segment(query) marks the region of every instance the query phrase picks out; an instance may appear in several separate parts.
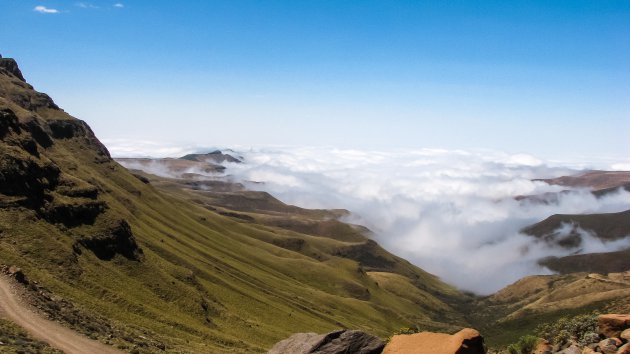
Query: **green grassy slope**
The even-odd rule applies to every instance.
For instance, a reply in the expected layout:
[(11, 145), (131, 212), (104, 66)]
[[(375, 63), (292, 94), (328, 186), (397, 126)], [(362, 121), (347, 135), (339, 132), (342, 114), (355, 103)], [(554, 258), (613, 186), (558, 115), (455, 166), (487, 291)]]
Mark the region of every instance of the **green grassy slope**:
[[(291, 230), (263, 221), (264, 214), (248, 222), (225, 214), (225, 207), (213, 210), (206, 205), (192, 202), (184, 190), (157, 188), (140, 180), (114, 161), (86, 125), (58, 109), (48, 97), (38, 93), (0, 64), (0, 263), (21, 266), (31, 282), (34, 300), (54, 318), (93, 337), (130, 351), (159, 352), (164, 348), (171, 352), (261, 352), (292, 333), (308, 331), (322, 332), (341, 327), (362, 329), (384, 336), (403, 326), (418, 325), (434, 328), (462, 325), (464, 321), (449, 304), (463, 297), (455, 289), (378, 247), (376, 252), (389, 262), (385, 272), (398, 273), (397, 284), (414, 287), (417, 291), (402, 294), (393, 287), (379, 285), (380, 280), (371, 276), (361, 264), (361, 253), (347, 251), (369, 242), (357, 233), (347, 239), (348, 228), (337, 225), (323, 236), (305, 229)], [(304, 249), (291, 249), (289, 239), (302, 239)], [(339, 239), (333, 237), (336, 229), (341, 229)]]
[(525, 277), (493, 294), (470, 303), (466, 311), (472, 324), (483, 333), (490, 346), (497, 347), (503, 346), (516, 341), (519, 337), (533, 330), (538, 324), (553, 321), (564, 316), (587, 313), (596, 310), (602, 310), (612, 304), (628, 305), (630, 297), (630, 283), (629, 272), (623, 273), (612, 273), (607, 275), (580, 273), (576, 273), (564, 275), (545, 275)]

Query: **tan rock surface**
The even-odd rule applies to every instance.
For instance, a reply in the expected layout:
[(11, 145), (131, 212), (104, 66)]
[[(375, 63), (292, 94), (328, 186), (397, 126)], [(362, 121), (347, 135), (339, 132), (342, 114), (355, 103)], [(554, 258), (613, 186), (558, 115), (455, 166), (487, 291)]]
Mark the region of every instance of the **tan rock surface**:
[(441, 333), (424, 332), (408, 335), (400, 335), (394, 336), (384, 349), (383, 354), (478, 354), (485, 353), (483, 339), (477, 330), (466, 328), (452, 335)]
[(604, 335), (609, 338), (618, 337), (626, 329), (630, 328), (630, 314), (606, 314), (598, 316), (598, 321), (599, 333)]

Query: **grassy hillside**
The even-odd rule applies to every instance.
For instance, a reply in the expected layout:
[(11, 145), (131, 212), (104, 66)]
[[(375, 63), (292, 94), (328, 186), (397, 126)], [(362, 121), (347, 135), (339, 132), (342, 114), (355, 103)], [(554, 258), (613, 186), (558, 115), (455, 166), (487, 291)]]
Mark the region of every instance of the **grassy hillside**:
[(613, 272), (622, 272), (630, 269), (630, 249), (613, 252), (581, 254), (562, 257), (552, 257), (541, 260), (539, 263), (555, 272), (562, 274), (568, 274), (578, 272), (584, 272), (605, 274)]
[(576, 273), (565, 275), (552, 275), (530, 276), (523, 278), (492, 295), (472, 302), (466, 310), (469, 320), (483, 333), (490, 346), (497, 347), (503, 346), (516, 341), (519, 337), (531, 331), (541, 323), (550, 322), (565, 316), (587, 313), (594, 310), (604, 310), (614, 304), (619, 308), (627, 306), (630, 295), (630, 272), (605, 274)]
[(31, 300), (55, 319), (104, 342), (135, 352), (260, 352), (294, 332), (322, 332), (341, 327), (362, 329), (385, 336), (400, 327), (414, 325), (440, 329), (466, 324), (450, 304), (464, 298), (455, 289), (380, 248), (352, 226), (330, 221), (330, 211), (311, 211), (277, 204), (275, 210), (268, 210), (269, 200), (257, 200), (261, 195), (251, 195), (249, 209), (238, 208), (245, 194), (220, 198), (191, 191), (178, 184), (146, 183), (114, 161), (86, 124), (61, 111), (49, 97), (33, 90), (5, 58), (0, 61), (0, 262), (21, 267), (30, 280)]
[(523, 230), (526, 233), (544, 239), (553, 239), (555, 231), (565, 224), (573, 225), (574, 229), (578, 227), (585, 230), (591, 231), (599, 238), (605, 241), (611, 241), (620, 239), (630, 235), (630, 210), (616, 213), (593, 214), (573, 215), (565, 215), (559, 214), (553, 215), (542, 221), (533, 225), (529, 226)]

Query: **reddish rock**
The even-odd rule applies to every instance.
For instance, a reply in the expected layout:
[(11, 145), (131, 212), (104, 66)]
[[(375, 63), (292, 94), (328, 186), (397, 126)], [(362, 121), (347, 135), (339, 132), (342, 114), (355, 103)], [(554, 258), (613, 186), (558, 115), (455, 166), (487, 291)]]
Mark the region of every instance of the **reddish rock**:
[(575, 345), (571, 345), (570, 347), (566, 348), (560, 352), (558, 353), (563, 354), (582, 354), (582, 350), (578, 347)]
[(630, 354), (630, 343), (626, 343), (625, 345), (621, 346), (618, 350), (616, 354)]
[(615, 338), (608, 338), (599, 342), (598, 346), (601, 352), (607, 354), (616, 354), (618, 346), (621, 345), (621, 341), (619, 339)]
[(424, 332), (408, 335), (398, 335), (393, 337), (383, 350), (383, 354), (480, 354), (485, 354), (486, 350), (483, 339), (479, 332), (473, 329), (467, 328), (453, 335), (441, 333)]
[(618, 337), (625, 329), (630, 328), (630, 314), (607, 314), (598, 316), (598, 321), (599, 333), (609, 338)]
[(534, 354), (544, 354), (553, 353), (553, 347), (549, 342), (545, 340), (541, 340), (537, 345), (534, 351)]
[(630, 328), (629, 328), (625, 330), (620, 334), (619, 338), (624, 339), (622, 340), (630, 341)]

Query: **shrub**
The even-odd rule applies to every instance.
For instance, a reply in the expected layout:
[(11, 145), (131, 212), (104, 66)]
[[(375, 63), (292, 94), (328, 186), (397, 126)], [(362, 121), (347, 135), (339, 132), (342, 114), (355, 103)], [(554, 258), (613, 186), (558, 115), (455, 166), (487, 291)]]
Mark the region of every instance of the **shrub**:
[(595, 342), (597, 342), (597, 314), (592, 314), (580, 315), (569, 318), (565, 317), (561, 318), (555, 322), (541, 325), (536, 328), (534, 332), (537, 336), (545, 339), (551, 343), (561, 345), (572, 340), (584, 345)]
[(519, 339), (517, 343), (511, 344), (506, 348), (510, 354), (529, 354), (533, 353), (537, 345), (539, 338), (535, 336), (529, 335), (525, 335)]
[(416, 327), (403, 327), (393, 332), (391, 336), (387, 338), (386, 342), (389, 342), (393, 336), (398, 335), (402, 335), (419, 333), (420, 331), (420, 329)]
[(534, 331), (534, 335), (528, 335), (521, 337), (516, 343), (508, 345), (507, 350), (510, 354), (527, 354), (532, 353), (536, 346), (540, 337), (552, 344), (563, 345), (570, 341), (574, 341), (583, 346), (600, 341), (597, 332), (597, 313), (590, 314), (580, 315), (572, 317), (563, 317), (554, 322), (541, 324)]

